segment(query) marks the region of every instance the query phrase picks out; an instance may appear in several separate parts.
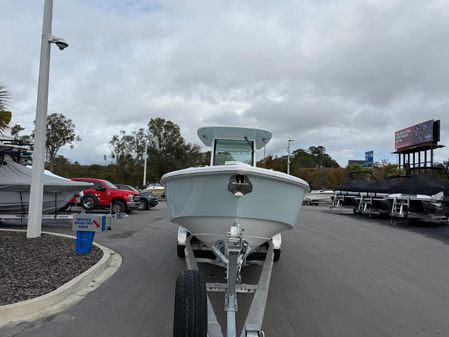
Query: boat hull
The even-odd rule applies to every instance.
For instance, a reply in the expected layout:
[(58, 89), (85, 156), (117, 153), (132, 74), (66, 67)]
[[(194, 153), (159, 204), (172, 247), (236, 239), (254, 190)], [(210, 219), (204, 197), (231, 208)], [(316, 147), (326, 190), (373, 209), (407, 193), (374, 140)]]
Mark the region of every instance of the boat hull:
[[(305, 194), (308, 190), (308, 184), (301, 179), (277, 172), (243, 165), (225, 165), (203, 168), (194, 168), (178, 171), (165, 175), (162, 179), (166, 187), (167, 204), (171, 221), (184, 227), (196, 237), (210, 247), (218, 240), (224, 240), (232, 225), (238, 223), (243, 231), (243, 238), (248, 244), (250, 249), (254, 249), (270, 239), (276, 234), (293, 228), (298, 220), (301, 204)], [(252, 185), (252, 191), (242, 196), (235, 196), (228, 188), (230, 180), (236, 174), (247, 176)]]
[[(0, 191), (0, 214), (28, 214), (29, 205), (30, 193), (27, 191), (20, 192), (12, 191)], [(57, 211), (63, 207), (73, 198), (74, 192), (72, 191), (68, 191), (66, 192), (53, 193), (47, 192), (43, 192), (43, 198), (42, 213), (47, 214), (53, 213)]]
[(319, 190), (312, 190), (312, 191), (306, 194), (305, 196), (304, 203), (307, 204), (331, 204), (332, 202), (332, 198), (335, 194), (335, 192), (330, 190), (323, 191)]

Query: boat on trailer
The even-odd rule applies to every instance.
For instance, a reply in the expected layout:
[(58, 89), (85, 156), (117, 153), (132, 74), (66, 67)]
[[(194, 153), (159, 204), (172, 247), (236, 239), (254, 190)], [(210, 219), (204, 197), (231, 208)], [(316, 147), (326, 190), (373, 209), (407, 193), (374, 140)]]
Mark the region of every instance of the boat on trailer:
[(445, 212), (443, 202), (448, 189), (447, 182), (444, 181), (437, 174), (439, 170), (431, 169), (427, 169), (425, 173), (417, 175), (405, 176), (402, 181), (393, 186), (392, 193), (388, 195), (386, 199), (390, 207), (392, 216), (397, 218), (414, 219), (423, 221), (438, 222), (447, 222), (448, 218), (447, 212)]
[(329, 205), (332, 204), (333, 198), (335, 195), (335, 190), (321, 189), (319, 190), (312, 190), (308, 193), (305, 196), (303, 203), (305, 205), (321, 205), (325, 204)]
[[(30, 159), (32, 153), (30, 144), (24, 145), (10, 137), (4, 135), (0, 137), (0, 216), (6, 214), (10, 215), (15, 214), (23, 217), (27, 216), (28, 212), (30, 195), (30, 188), (32, 180), (32, 168), (22, 165), (21, 161)], [(46, 170), (42, 179), (43, 183), (42, 212), (45, 214), (54, 214), (66, 205), (74, 195), (92, 184), (76, 182), (70, 180), (56, 175)]]
[(347, 207), (351, 208), (355, 214), (378, 215), (391, 216), (392, 218), (409, 219), (433, 222), (447, 222), (449, 214), (448, 202), (449, 196), (448, 179), (447, 172), (434, 168), (426, 168), (421, 170), (426, 172), (419, 174), (411, 174), (387, 178), (382, 181), (374, 181), (354, 180), (342, 185), (338, 186), (331, 208), (336, 207), (340, 209), (340, 214), (343, 207)]
[[(212, 148), (210, 166), (190, 168), (169, 173), (163, 176), (161, 180), (166, 190), (167, 205), (171, 221), (181, 226), (178, 237), (178, 254), (185, 256), (188, 270), (181, 273), (176, 282), (174, 336), (217, 337), (223, 336), (206, 292), (211, 291), (225, 291), (225, 310), (227, 314), (227, 337), (237, 337), (235, 317), (237, 310), (237, 292), (255, 293), (241, 336), (261, 336), (263, 333), (261, 329), (273, 261), (275, 254), (274, 249), (277, 244), (277, 259), (280, 253), (280, 233), (293, 228), (298, 220), (301, 204), (309, 188), (308, 183), (296, 177), (283, 173), (256, 167), (256, 150), (265, 146), (271, 138), (271, 134), (268, 130), (244, 127), (225, 126), (199, 128), (198, 135), (204, 144)], [(226, 283), (206, 284), (198, 269), (191, 242), (198, 242), (213, 252), (214, 258), (207, 261), (200, 259), (197, 261), (213, 263), (226, 268)], [(252, 252), (257, 252), (262, 247), (267, 247), (259, 285), (242, 284), (240, 272)]]

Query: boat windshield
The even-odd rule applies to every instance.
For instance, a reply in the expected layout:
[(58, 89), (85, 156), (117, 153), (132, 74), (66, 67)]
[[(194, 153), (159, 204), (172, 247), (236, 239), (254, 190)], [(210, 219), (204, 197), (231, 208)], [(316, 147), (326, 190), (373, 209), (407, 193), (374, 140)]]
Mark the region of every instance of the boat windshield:
[(214, 160), (213, 165), (224, 165), (228, 161), (236, 161), (245, 163), (251, 165), (253, 164), (253, 142), (246, 140), (230, 140), (216, 139), (215, 142), (215, 147)]

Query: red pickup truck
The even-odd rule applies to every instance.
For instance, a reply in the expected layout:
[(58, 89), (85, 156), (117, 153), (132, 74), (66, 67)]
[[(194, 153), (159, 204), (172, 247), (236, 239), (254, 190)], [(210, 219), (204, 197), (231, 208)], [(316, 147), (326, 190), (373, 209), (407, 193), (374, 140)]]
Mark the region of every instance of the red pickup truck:
[(106, 180), (91, 178), (73, 178), (70, 180), (77, 181), (88, 182), (93, 184), (90, 188), (84, 189), (79, 195), (74, 197), (70, 202), (70, 205), (79, 205), (86, 210), (92, 210), (100, 208), (107, 208), (111, 207), (111, 211), (114, 213), (127, 213), (139, 207), (140, 203), (140, 198), (139, 194), (133, 191), (123, 190), (118, 189), (117, 187), (110, 182)]

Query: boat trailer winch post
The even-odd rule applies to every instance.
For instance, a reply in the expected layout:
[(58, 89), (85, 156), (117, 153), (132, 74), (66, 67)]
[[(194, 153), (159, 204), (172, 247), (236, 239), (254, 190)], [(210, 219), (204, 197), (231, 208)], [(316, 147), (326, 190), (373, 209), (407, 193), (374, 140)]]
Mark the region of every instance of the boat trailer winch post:
[[(267, 300), (274, 256), (273, 247), (273, 243), (269, 240), (269, 245), (259, 280), (257, 285), (239, 283), (240, 281), (240, 270), (244, 260), (248, 256), (246, 242), (242, 240), (240, 226), (234, 224), (227, 236), (227, 241), (224, 245), (224, 250), (225, 254), (223, 254), (219, 247), (223, 247), (223, 242), (219, 242), (212, 250), (217, 257), (215, 263), (226, 267), (227, 283), (206, 283), (207, 292), (225, 292), (225, 310), (227, 313), (227, 337), (237, 337), (236, 325), (237, 297), (237, 293), (255, 293), (245, 321), (244, 327), (240, 337), (261, 337), (266, 336), (261, 329)], [(208, 337), (223, 337), (221, 329), (210, 301), (209, 296), (207, 296), (208, 330)], [(194, 270), (199, 270), (197, 261), (205, 262), (201, 259), (196, 259), (194, 255), (191, 243), (192, 235), (186, 238), (185, 247), (185, 258), (187, 269)]]
[(227, 235), (227, 239), (225, 247), (225, 252), (228, 257), (227, 272), (227, 289), (225, 299), (225, 310), (227, 313), (227, 337), (232, 337), (237, 336), (235, 314), (238, 310), (236, 294), (236, 285), (237, 281), (240, 281), (240, 271), (242, 260), (238, 263), (239, 256), (245, 254), (242, 236), (242, 232), (238, 224), (234, 224), (231, 228), (230, 232)]

